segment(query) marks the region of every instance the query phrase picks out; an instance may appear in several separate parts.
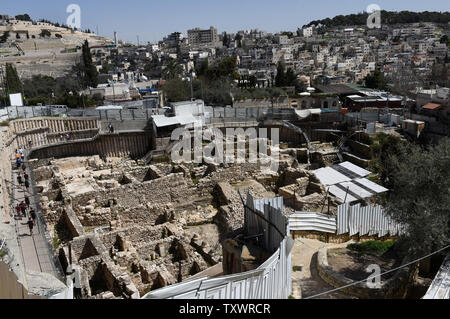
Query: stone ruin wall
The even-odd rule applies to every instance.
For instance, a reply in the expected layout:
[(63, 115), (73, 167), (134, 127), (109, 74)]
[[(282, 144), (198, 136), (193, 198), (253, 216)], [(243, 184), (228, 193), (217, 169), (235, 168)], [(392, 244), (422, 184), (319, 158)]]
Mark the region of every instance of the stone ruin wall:
[[(70, 232), (62, 239), (73, 246), (73, 257), (81, 267), (83, 287), (82, 295), (87, 298), (132, 298), (138, 290), (142, 293), (177, 282), (220, 262), (220, 252), (207, 245), (200, 239), (193, 240), (192, 235), (185, 233), (182, 227), (187, 221), (179, 223), (179, 217), (195, 211), (200, 223), (212, 223), (212, 217), (206, 218), (201, 214), (208, 203), (197, 201), (196, 188), (189, 173), (187, 179), (184, 172), (170, 173), (176, 169), (166, 166), (133, 167), (120, 174), (116, 173), (116, 168), (109, 174), (103, 174), (92, 179), (99, 183), (108, 182), (109, 188), (101, 188), (77, 195), (69, 195), (64, 179), (60, 176), (61, 168), (56, 169), (53, 160), (36, 160), (34, 165), (37, 182), (50, 181), (41, 194), (41, 204), (45, 218), (50, 228), (63, 227)], [(104, 170), (98, 158), (73, 166), (77, 170), (87, 164), (86, 168)], [(61, 264), (68, 264), (68, 247), (64, 244), (60, 251)], [(93, 227), (109, 226), (107, 231), (97, 234), (93, 233)], [(142, 175), (137, 180), (130, 172)], [(106, 287), (102, 286), (99, 282), (106, 282)], [(208, 196), (207, 202), (212, 200), (212, 196)], [(101, 243), (96, 245), (95, 238)], [(70, 163), (65, 166), (70, 169)], [(126, 184), (120, 185), (125, 180)]]
[(33, 148), (55, 144), (67, 141), (65, 135), (69, 133), (71, 136), (71, 140), (76, 140), (92, 138), (96, 136), (99, 132), (99, 123), (97, 119), (75, 118), (48, 118), (42, 117), (38, 118), (17, 120), (12, 121), (11, 124), (17, 137), (17, 148), (28, 148), (29, 142), (31, 140), (33, 144)]
[(152, 144), (151, 139), (152, 134), (149, 132), (143, 132), (141, 133), (127, 133), (111, 135), (100, 135), (91, 141), (79, 141), (69, 142), (59, 145), (54, 145), (37, 149), (33, 151), (32, 158), (60, 158), (76, 156), (88, 156), (99, 155), (102, 157), (130, 157), (135, 158), (145, 155), (150, 149)]

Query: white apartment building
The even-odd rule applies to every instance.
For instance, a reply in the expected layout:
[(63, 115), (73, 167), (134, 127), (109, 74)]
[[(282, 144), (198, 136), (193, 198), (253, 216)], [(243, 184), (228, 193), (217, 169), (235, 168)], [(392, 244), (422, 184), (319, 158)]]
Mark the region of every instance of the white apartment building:
[(307, 37), (312, 37), (313, 35), (313, 27), (307, 27), (309, 28), (304, 28), (303, 31), (303, 36), (309, 38)]

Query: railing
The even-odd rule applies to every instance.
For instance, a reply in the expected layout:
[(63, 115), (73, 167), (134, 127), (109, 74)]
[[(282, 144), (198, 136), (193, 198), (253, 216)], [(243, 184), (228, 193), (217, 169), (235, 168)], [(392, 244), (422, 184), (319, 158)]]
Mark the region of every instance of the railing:
[[(39, 196), (36, 190), (35, 178), (33, 169), (29, 168), (30, 180), (30, 187), (32, 196), (34, 203), (37, 212), (37, 223), (39, 231), (45, 242), (48, 253), (51, 258), (52, 263), (51, 264), (55, 274), (59, 280), (66, 284), (66, 279), (65, 272), (56, 254), (54, 245), (53, 240), (49, 235), (49, 231), (45, 220), (42, 215), (42, 209), (40, 205)], [(28, 161), (28, 154), (26, 154), (26, 161)]]

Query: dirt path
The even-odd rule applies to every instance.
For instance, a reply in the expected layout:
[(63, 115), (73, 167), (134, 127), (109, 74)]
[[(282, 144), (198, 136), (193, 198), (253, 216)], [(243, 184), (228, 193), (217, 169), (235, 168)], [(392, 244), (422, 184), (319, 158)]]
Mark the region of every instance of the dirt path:
[[(292, 266), (302, 266), (300, 271), (292, 271), (293, 293), (293, 297), (297, 299), (310, 297), (329, 290), (334, 289), (334, 288), (321, 279), (317, 271), (317, 254), (319, 250), (329, 244), (316, 240), (304, 239), (300, 238), (295, 240), (294, 246), (292, 250)], [(354, 297), (348, 296), (338, 291), (316, 297), (318, 299), (355, 299)]]

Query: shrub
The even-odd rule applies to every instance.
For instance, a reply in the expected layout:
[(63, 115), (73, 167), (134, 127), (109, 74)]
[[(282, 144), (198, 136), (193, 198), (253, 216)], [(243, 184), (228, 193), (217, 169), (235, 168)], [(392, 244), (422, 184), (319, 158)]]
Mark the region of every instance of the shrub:
[(5, 120), (5, 121), (0, 122), (0, 127), (5, 127), (10, 125), (10, 121), (9, 120)]
[(379, 241), (367, 241), (367, 242), (351, 244), (348, 245), (347, 248), (352, 251), (362, 254), (362, 255), (367, 254), (372, 254), (381, 255), (388, 251), (394, 244), (395, 242), (391, 241), (387, 241), (383, 242)]

